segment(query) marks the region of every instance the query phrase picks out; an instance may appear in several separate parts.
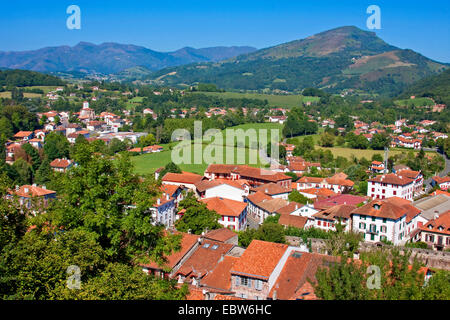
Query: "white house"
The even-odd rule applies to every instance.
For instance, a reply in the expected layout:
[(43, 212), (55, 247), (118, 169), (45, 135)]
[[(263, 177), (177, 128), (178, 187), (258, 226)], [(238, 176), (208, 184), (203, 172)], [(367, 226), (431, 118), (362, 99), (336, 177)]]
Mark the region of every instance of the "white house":
[(155, 204), (150, 209), (152, 216), (154, 224), (161, 224), (167, 227), (171, 227), (174, 225), (176, 212), (175, 207), (175, 199), (168, 194), (163, 193), (161, 197), (157, 199)]
[(383, 240), (391, 241), (395, 245), (403, 245), (406, 241), (408, 236), (406, 226), (407, 222), (407, 209), (403, 207), (386, 200), (374, 200), (352, 211), (351, 215), (352, 221), (352, 227), (353, 231), (363, 233), (365, 242), (379, 242)]
[(414, 192), (414, 180), (398, 174), (390, 173), (392, 174), (380, 175), (368, 180), (368, 184), (367, 195), (375, 199), (383, 199), (395, 196), (401, 198), (408, 200), (413, 200)]
[(235, 180), (217, 179), (215, 180), (205, 180), (201, 181), (195, 185), (198, 196), (202, 199), (209, 198), (220, 197), (232, 200), (243, 202), (245, 198), (249, 195), (250, 185), (244, 180)]

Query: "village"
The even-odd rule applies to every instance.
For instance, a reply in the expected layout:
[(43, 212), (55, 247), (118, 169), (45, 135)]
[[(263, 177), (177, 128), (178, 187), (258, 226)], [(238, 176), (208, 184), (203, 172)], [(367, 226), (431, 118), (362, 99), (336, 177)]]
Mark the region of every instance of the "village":
[[(367, 194), (353, 193), (355, 184), (344, 172), (336, 172), (325, 177), (310, 175), (311, 171), (319, 172), (323, 169), (320, 162), (311, 162), (295, 154), (296, 145), (280, 142), (286, 149), (285, 163), (263, 169), (243, 164), (209, 164), (203, 174), (188, 172), (159, 174), (166, 168), (162, 167), (153, 172), (155, 181), (160, 181), (159, 194), (149, 212), (155, 225), (163, 225), (167, 233), (181, 234), (181, 250), (168, 256), (164, 267), (156, 263), (139, 265), (144, 272), (163, 278), (176, 279), (179, 284), (188, 284), (190, 288), (189, 300), (228, 300), (239, 299), (262, 300), (317, 300), (312, 284), (306, 280), (313, 278), (317, 269), (336, 259), (324, 250), (313, 250), (304, 242), (294, 238), (284, 244), (253, 239), (246, 249), (239, 245), (238, 237), (242, 231), (260, 228), (266, 220), (276, 218), (277, 223), (285, 228), (312, 229), (334, 232), (338, 229), (361, 234), (364, 244), (402, 246), (422, 242), (428, 251), (442, 251), (444, 261), (441, 267), (450, 270), (450, 253), (445, 253), (450, 247), (450, 180), (449, 176), (432, 176), (427, 186), (423, 173), (402, 165), (394, 165), (390, 172), (386, 151), (383, 161), (374, 160), (365, 170), (370, 177), (367, 181)], [(139, 143), (149, 134), (145, 132), (122, 131), (122, 127), (132, 125), (132, 118), (127, 110), (119, 115), (109, 112), (96, 113), (85, 100), (81, 110), (75, 113), (52, 110), (37, 114), (43, 127), (34, 131), (19, 131), (5, 145), (5, 162), (11, 165), (21, 156), (22, 145), (29, 144), (40, 153), (44, 147), (47, 135), (57, 133), (63, 136), (72, 146), (81, 138), (89, 142), (100, 140), (107, 145), (115, 138), (125, 143), (124, 153), (149, 154), (161, 152), (165, 148), (155, 143), (146, 145)], [(375, 134), (382, 134), (389, 130), (390, 147), (420, 150), (424, 140), (448, 139), (447, 134), (426, 129), (435, 123), (426, 119), (414, 124), (402, 119), (384, 126), (376, 122), (368, 124), (353, 117), (354, 135), (363, 136), (369, 143)], [(178, 206), (186, 197), (192, 197), (220, 216), (217, 222), (222, 226), (217, 230), (205, 230), (200, 234), (177, 231), (176, 224), (187, 212)], [(20, 198), (20, 204), (32, 210), (36, 201), (45, 206), (58, 197), (57, 193), (43, 185), (17, 185), (8, 196)], [(52, 170), (63, 174), (80, 165), (74, 160), (66, 157), (53, 159), (50, 164)], [(275, 108), (265, 117), (265, 122), (282, 124), (286, 122), (289, 109)], [(223, 116), (236, 110), (212, 107), (204, 113), (206, 117)], [(187, 114), (193, 115), (199, 110), (192, 108), (188, 110), (170, 109), (170, 118), (185, 118)], [(320, 120), (309, 117), (309, 121), (315, 121), (323, 128), (334, 128), (336, 122), (331, 119)], [(144, 108), (142, 114), (157, 119), (159, 115), (150, 108)], [(427, 265), (423, 270), (424, 281), (432, 276), (432, 270)], [(61, 90), (57, 90), (46, 95), (51, 102)], [(302, 202), (291, 201), (292, 193), (301, 195)], [(259, 111), (243, 109), (244, 113)], [(346, 128), (336, 128), (340, 132), (345, 132)]]

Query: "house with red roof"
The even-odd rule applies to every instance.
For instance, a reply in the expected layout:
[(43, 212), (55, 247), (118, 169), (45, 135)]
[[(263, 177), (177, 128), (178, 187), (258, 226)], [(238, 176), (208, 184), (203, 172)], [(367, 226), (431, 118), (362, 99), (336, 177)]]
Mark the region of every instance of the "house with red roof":
[(434, 186), (438, 185), (440, 189), (445, 191), (448, 190), (449, 190), (450, 184), (450, 178), (449, 176), (443, 177), (436, 176), (432, 177), (431, 185), (434, 187)]
[(39, 206), (43, 206), (46, 207), (50, 201), (56, 198), (56, 191), (49, 190), (44, 186), (40, 187), (35, 184), (32, 185), (16, 186), (14, 190), (10, 190), (8, 194), (9, 199), (10, 198), (16, 195), (19, 199), (20, 205), (24, 206), (29, 209), (31, 209), (34, 203)]
[(376, 173), (384, 173), (385, 171), (385, 167), (383, 162), (377, 161), (372, 161), (370, 168), (369, 168), (371, 172)]
[(34, 136), (34, 132), (32, 131), (19, 131), (13, 136), (14, 140), (19, 141), (26, 141), (31, 140)]
[(396, 196), (408, 200), (412, 200), (414, 196), (415, 187), (415, 180), (403, 175), (400, 173), (396, 174), (392, 173), (391, 174), (379, 175), (373, 178), (368, 180), (368, 184), (367, 195), (375, 199), (383, 199)]
[(210, 164), (203, 175), (208, 179), (213, 180), (218, 178), (235, 180), (242, 179), (247, 180), (251, 186), (255, 187), (263, 184), (272, 182), (284, 187), (289, 188), (291, 187), (292, 178), (282, 173), (264, 169), (251, 167), (246, 165), (211, 164)]
[(154, 261), (150, 261), (147, 263), (142, 263), (138, 265), (142, 268), (144, 272), (148, 273), (160, 278), (164, 278), (168, 279), (173, 278), (176, 272), (181, 266), (184, 261), (194, 253), (196, 249), (200, 246), (201, 240), (201, 236), (197, 235), (179, 232), (174, 233), (181, 236), (180, 250), (173, 252), (169, 255), (165, 255), (162, 257), (164, 261), (162, 264), (158, 264), (158, 263)]
[(197, 194), (200, 199), (204, 199), (216, 197), (220, 197), (232, 200), (239, 201), (243, 202), (245, 198), (249, 195), (250, 189), (250, 185), (247, 180), (240, 179), (236, 180), (220, 179), (213, 180), (203, 180), (199, 182), (195, 185)]
[(65, 172), (69, 169), (74, 165), (74, 162), (73, 161), (69, 159), (64, 158), (62, 159), (54, 159), (50, 164), (50, 166), (54, 171), (59, 172)]
[(290, 251), (288, 245), (257, 240), (253, 240), (239, 259), (234, 264), (230, 271), (231, 275), (231, 291), (235, 292), (236, 296), (246, 299), (257, 300), (265, 300), (269, 295), (289, 255)]
[(218, 213), (221, 217), (218, 222), (226, 228), (235, 231), (241, 231), (246, 229), (247, 225), (247, 208), (248, 204), (243, 202), (228, 199), (219, 197), (212, 198), (202, 199), (200, 201), (206, 204), (207, 208)]
[(450, 248), (450, 210), (441, 215), (425, 224), (424, 226), (420, 227), (417, 241), (421, 241), (427, 243), (429, 247), (435, 250), (442, 251)]
[(344, 231), (350, 231), (352, 227), (351, 213), (356, 207), (355, 205), (351, 205), (341, 204), (322, 210), (317, 213), (313, 215), (314, 221), (314, 227), (328, 231), (336, 231), (336, 224), (340, 223), (344, 227)]
[(383, 240), (391, 241), (395, 245), (403, 245), (407, 240), (409, 235), (406, 227), (407, 223), (408, 208), (402, 205), (403, 202), (382, 200), (374, 200), (356, 209), (351, 212), (352, 224), (353, 222), (352, 229), (355, 232), (361, 232), (364, 236), (364, 240), (368, 242), (379, 242)]
[(196, 191), (196, 184), (203, 180), (203, 176), (192, 173), (187, 172), (179, 173), (175, 173), (167, 172), (161, 180), (163, 185), (164, 184), (175, 185), (179, 186), (183, 186), (191, 190)]

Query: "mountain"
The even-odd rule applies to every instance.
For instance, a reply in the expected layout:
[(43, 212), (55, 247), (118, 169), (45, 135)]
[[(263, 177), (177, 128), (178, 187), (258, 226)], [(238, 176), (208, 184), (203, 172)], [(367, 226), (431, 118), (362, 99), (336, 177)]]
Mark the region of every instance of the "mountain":
[(365, 31), (353, 26), (345, 26), (316, 34), (307, 38), (286, 43), (242, 55), (216, 63), (199, 63), (163, 69), (152, 74), (148, 79), (156, 84), (173, 85), (191, 85), (199, 82), (212, 83), (223, 89), (246, 90), (276, 90), (299, 91), (307, 87), (317, 87), (332, 92), (340, 92), (345, 89), (358, 89), (374, 93), (391, 94), (398, 93), (410, 84), (424, 77), (443, 71), (447, 65), (429, 59), (411, 50), (404, 50), (388, 44), (371, 32)]
[(42, 72), (66, 72), (79, 71), (89, 73), (100, 73), (107, 74), (118, 73), (134, 67), (143, 67), (152, 71), (172, 66), (176, 66), (196, 62), (217, 61), (230, 58), (234, 56), (257, 50), (251, 47), (216, 47), (199, 49), (185, 48), (172, 52), (167, 53), (154, 51), (140, 46), (111, 43), (105, 43), (98, 45), (85, 42), (81, 42), (73, 47), (68, 46), (50, 47), (32, 51), (12, 52), (0, 52), (0, 67), (14, 69), (23, 69)]
[(17, 87), (34, 86), (54, 86), (65, 85), (65, 82), (59, 78), (46, 74), (31, 71), (23, 70), (0, 70), (0, 86), (13, 86)]
[(418, 81), (402, 92), (398, 99), (403, 99), (408, 98), (413, 95), (418, 96), (431, 97), (438, 103), (443, 103), (450, 106), (450, 69), (446, 69), (445, 71), (437, 75), (431, 76)]

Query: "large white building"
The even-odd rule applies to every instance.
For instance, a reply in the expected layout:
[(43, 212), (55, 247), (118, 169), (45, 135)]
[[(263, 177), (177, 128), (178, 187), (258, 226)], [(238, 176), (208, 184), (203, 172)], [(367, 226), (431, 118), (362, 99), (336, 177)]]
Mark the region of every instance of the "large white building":
[(397, 197), (412, 201), (414, 196), (414, 180), (403, 176), (391, 173), (392, 174), (380, 175), (368, 180), (368, 184), (367, 195), (375, 199), (384, 199), (392, 197)]
[(351, 215), (352, 219), (352, 230), (355, 232), (361, 232), (364, 236), (364, 241), (369, 242), (378, 242), (385, 240), (392, 242), (395, 245), (403, 245), (406, 241), (408, 236), (407, 231), (407, 208), (395, 204), (390, 201), (382, 200), (375, 200), (352, 211)]

